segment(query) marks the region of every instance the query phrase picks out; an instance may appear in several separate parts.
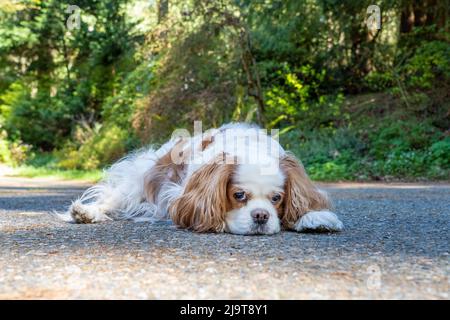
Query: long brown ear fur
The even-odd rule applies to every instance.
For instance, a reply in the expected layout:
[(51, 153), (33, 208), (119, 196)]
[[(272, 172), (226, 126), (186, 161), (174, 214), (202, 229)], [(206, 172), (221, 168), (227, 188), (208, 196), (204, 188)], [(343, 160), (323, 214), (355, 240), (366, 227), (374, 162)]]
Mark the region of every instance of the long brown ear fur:
[[(224, 162), (217, 159), (212, 163), (206, 164), (193, 173), (189, 179), (185, 187), (182, 195), (171, 203), (168, 211), (173, 222), (177, 225), (184, 228), (188, 228), (198, 232), (220, 232), (224, 230), (225, 226), (225, 215), (228, 210), (227, 192), (227, 188), (229, 181), (233, 174), (235, 169), (235, 164), (228, 164), (230, 161)], [(224, 158), (224, 154), (220, 157)]]
[(285, 228), (291, 229), (301, 216), (302, 216), (309, 211), (315, 211), (327, 209), (331, 206), (325, 194), (321, 193), (314, 185), (307, 175), (302, 164), (291, 154), (288, 154), (280, 159), (280, 167), (286, 176), (284, 208), (282, 218), (282, 223)]

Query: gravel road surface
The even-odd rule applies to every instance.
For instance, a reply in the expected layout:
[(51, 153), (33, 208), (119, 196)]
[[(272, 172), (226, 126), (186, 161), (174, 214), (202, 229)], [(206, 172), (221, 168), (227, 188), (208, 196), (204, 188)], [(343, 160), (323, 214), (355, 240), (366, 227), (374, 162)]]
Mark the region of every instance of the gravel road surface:
[(285, 232), (272, 236), (241, 236), (226, 234), (198, 234), (178, 229), (169, 223), (148, 224), (122, 221), (91, 225), (70, 224), (54, 219), (49, 213), (53, 210), (61, 211), (89, 185), (85, 183), (37, 179), (0, 177), (0, 299), (197, 299), (386, 299), (449, 299), (449, 256), (450, 184), (324, 184), (334, 201), (336, 212), (344, 223), (346, 229), (340, 234), (304, 234)]

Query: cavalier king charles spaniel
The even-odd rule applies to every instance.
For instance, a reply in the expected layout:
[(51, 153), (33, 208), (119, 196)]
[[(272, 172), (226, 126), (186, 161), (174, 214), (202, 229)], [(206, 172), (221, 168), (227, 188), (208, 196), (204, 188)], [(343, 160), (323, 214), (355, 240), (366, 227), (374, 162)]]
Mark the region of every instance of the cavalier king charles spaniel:
[(118, 219), (131, 219), (135, 221), (155, 221), (169, 218), (177, 226), (199, 232), (225, 232), (243, 235), (265, 234), (266, 235), (278, 233), (282, 229), (300, 231), (341, 231), (344, 225), (330, 209), (330, 204), (326, 194), (315, 186), (307, 175), (301, 163), (291, 154), (283, 150), (276, 139), (254, 125), (232, 123), (191, 137), (185, 131), (177, 135), (157, 150), (147, 149), (133, 153), (111, 166), (106, 172), (105, 178), (99, 183), (86, 190), (80, 198), (72, 203), (65, 218), (77, 223), (93, 223)]

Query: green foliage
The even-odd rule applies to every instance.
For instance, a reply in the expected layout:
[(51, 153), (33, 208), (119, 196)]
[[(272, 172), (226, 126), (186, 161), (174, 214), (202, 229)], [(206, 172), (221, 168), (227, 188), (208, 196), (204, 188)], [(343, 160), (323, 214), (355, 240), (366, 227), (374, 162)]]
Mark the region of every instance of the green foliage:
[(450, 169), (450, 137), (448, 137), (444, 139), (444, 140), (433, 143), (429, 149), (430, 155), (429, 153), (430, 159), (433, 165), (440, 166), (446, 169)]
[(43, 167), (27, 166), (25, 165), (15, 168), (14, 171), (9, 175), (14, 176), (18, 176), (31, 178), (40, 177), (60, 179), (67, 180), (81, 180), (88, 181), (94, 183), (98, 181), (102, 178), (103, 174), (100, 170), (65, 170)]
[[(194, 1), (190, 14), (181, 21), (171, 17), (166, 24), (160, 27), (164, 36), (159, 44), (162, 48), (155, 67), (155, 79), (154, 87), (147, 100), (137, 112), (134, 125), (143, 141), (161, 142), (169, 136), (175, 128), (192, 125), (194, 120), (201, 120), (205, 126), (216, 126), (231, 119), (238, 100), (236, 96), (243, 78), (242, 71), (238, 68), (240, 53), (239, 18), (233, 15), (233, 6), (230, 1), (224, 1), (228, 6), (221, 6), (222, 1), (210, 2)], [(241, 102), (245, 110), (248, 106), (248, 98), (244, 98)]]
[(340, 180), (394, 180), (407, 178), (412, 179), (448, 179), (450, 175), (450, 137), (444, 138), (430, 126), (409, 120), (408, 122), (386, 122), (379, 128), (372, 128), (368, 135), (363, 129), (348, 128), (344, 129), (315, 131), (306, 135), (294, 130), (282, 137), (281, 142), (294, 151), (302, 161), (313, 179), (333, 181)]
[(389, 155), (395, 150), (393, 157), (400, 152), (404, 152), (412, 150), (422, 150), (428, 147), (442, 135), (435, 127), (427, 123), (421, 123), (416, 120), (412, 120), (406, 121), (398, 120), (394, 122), (388, 121), (381, 124), (381, 126), (370, 134), (370, 139), (372, 143), (369, 154), (370, 155), (377, 159), (382, 159)]
[(10, 141), (8, 138), (7, 132), (0, 128), (0, 163), (4, 163), (8, 165), (15, 166), (24, 163), (29, 155), (30, 151), (30, 146), (22, 143), (21, 141)]
[(90, 170), (110, 164), (122, 157), (127, 152), (126, 143), (128, 134), (127, 131), (116, 126), (112, 125), (105, 127), (99, 125), (85, 132), (86, 128), (79, 127), (77, 131), (85, 131), (83, 132), (78, 132), (78, 136), (81, 137), (80, 146), (70, 143), (64, 147), (61, 151), (56, 153), (56, 156), (59, 160), (56, 165), (57, 168), (72, 169), (81, 169)]
[(436, 82), (436, 79), (440, 79), (444, 81), (450, 81), (450, 43), (441, 41), (431, 41), (429, 42), (425, 42), (419, 47), (411, 58), (407, 60), (401, 71), (404, 80), (407, 86), (420, 88), (423, 89), (431, 89)]
[(370, 90), (376, 92), (385, 90), (394, 86), (395, 85), (395, 81), (394, 76), (391, 72), (385, 72), (383, 73), (374, 71), (365, 76), (364, 81), (366, 87)]
[(136, 0), (81, 0), (76, 3), (81, 9), (81, 27), (75, 30), (67, 30), (67, 4), (60, 1), (6, 1), (0, 3), (0, 162), (22, 166), (22, 174), (37, 175), (54, 173), (71, 176), (110, 164), (131, 150), (146, 144), (164, 142), (175, 128), (192, 126), (193, 120), (202, 120), (204, 128), (230, 121), (258, 122), (268, 128), (280, 128), (281, 143), (300, 157), (313, 178), (322, 180), (419, 179), (449, 179), (450, 129), (450, 50), (447, 16), (441, 2), (397, 1), (378, 1), (384, 16), (382, 30), (370, 33), (364, 22), (371, 1), (301, 0), (252, 1), (248, 0), (169, 0), (170, 6), (165, 15), (158, 15), (158, 1), (146, 3)]
[(426, 167), (426, 156), (423, 152), (413, 151), (403, 151), (397, 150), (388, 154), (386, 158), (381, 161), (377, 161), (374, 166), (375, 172), (379, 172), (380, 176), (393, 176), (402, 177), (402, 176), (417, 177), (425, 174)]
[(12, 164), (12, 158), (10, 150), (10, 142), (4, 138), (4, 135), (3, 135), (1, 136), (0, 137), (0, 163)]
[[(319, 72), (315, 70), (309, 65), (304, 66), (291, 70), (290, 66), (285, 65), (283, 71), (278, 71), (279, 80), (279, 84), (275, 85), (266, 92), (267, 116), (271, 121), (284, 120), (298, 125), (303, 128), (316, 128), (325, 127), (333, 125), (334, 120), (342, 118), (341, 109), (343, 98), (343, 94), (329, 95), (323, 94), (320, 89), (322, 84), (325, 81), (326, 75), (325, 69)], [(281, 115), (285, 117), (280, 118)]]
[(56, 97), (52, 98), (39, 94), (34, 98), (25, 93), (10, 106), (12, 110), (10, 115), (5, 123), (5, 127), (10, 131), (13, 136), (19, 138), (25, 142), (34, 146), (38, 146), (44, 150), (50, 150), (56, 146), (60, 145), (64, 138), (70, 131), (70, 123), (72, 119), (68, 106), (61, 97)]
[(281, 138), (281, 142), (301, 159), (312, 179), (333, 181), (338, 180), (344, 180), (365, 179), (357, 174), (358, 165), (356, 165), (364, 155), (368, 144), (359, 136), (358, 132), (351, 128), (341, 128), (337, 129), (325, 128), (320, 130), (301, 132), (294, 130), (290, 132)]
[(350, 128), (346, 128), (332, 129), (326, 128), (321, 130), (301, 132), (294, 130), (281, 137), (280, 142), (293, 151), (300, 157), (305, 165), (316, 163), (322, 164), (336, 159), (345, 157), (346, 159), (352, 156), (356, 158), (360, 157), (364, 152), (366, 148), (365, 142), (359, 137), (355, 131)]
[(101, 117), (102, 106), (116, 90), (127, 73), (134, 70), (133, 52), (136, 45), (143, 40), (133, 30), (135, 24), (126, 21), (123, 6), (129, 1), (116, 1), (108, 0), (77, 3), (83, 9), (80, 29), (68, 30), (65, 24), (68, 16), (66, 12), (67, 4), (54, 0), (49, 1), (25, 1), (20, 5), (6, 5), (7, 11), (0, 6), (2, 18), (0, 25), (2, 40), (0, 48), (0, 65), (5, 65), (4, 74), (6, 81), (3, 85), (5, 89), (0, 91), (0, 105), (4, 125), (13, 139), (20, 139), (37, 149), (49, 151), (63, 146), (79, 121), (88, 120), (92, 126)]
[(155, 63), (152, 61), (144, 61), (125, 77), (124, 81), (120, 85), (118, 91), (115, 95), (107, 98), (102, 109), (102, 119), (110, 124), (114, 124), (124, 129), (128, 129), (132, 120), (132, 116), (142, 101), (148, 94), (154, 82), (155, 72)]

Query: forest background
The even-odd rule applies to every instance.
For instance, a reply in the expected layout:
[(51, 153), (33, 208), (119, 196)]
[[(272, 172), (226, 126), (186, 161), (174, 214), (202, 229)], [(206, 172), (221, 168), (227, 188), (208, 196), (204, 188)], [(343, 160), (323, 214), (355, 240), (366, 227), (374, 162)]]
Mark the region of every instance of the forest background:
[(281, 144), (300, 157), (311, 176), (317, 180), (450, 180), (450, 62), (449, 3), (444, 0), (343, 1), (331, 0), (166, 0), (152, 1), (130, 0), (49, 1), (32, 0), (18, 1), (0, 0), (0, 163), (15, 167), (20, 174), (32, 176), (58, 173), (72, 177), (97, 176), (98, 170), (106, 167), (130, 151), (151, 144), (160, 144), (169, 138), (175, 128), (193, 129), (194, 120), (202, 121), (204, 129), (232, 121), (254, 122), (268, 129), (279, 128)]

